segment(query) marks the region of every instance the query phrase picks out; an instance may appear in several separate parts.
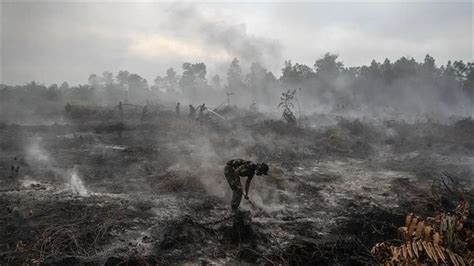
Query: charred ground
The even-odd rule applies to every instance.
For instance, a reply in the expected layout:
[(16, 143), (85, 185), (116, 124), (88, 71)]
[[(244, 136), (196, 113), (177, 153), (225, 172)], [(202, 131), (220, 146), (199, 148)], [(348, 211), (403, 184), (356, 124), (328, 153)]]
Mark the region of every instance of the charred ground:
[[(241, 262), (268, 264), (368, 264), (378, 263), (369, 250), (375, 243), (398, 237), (397, 229), (409, 211), (428, 216), (454, 207), (458, 198), (441, 187), (433, 186), (445, 171), (454, 176), (467, 199), (473, 201), (474, 123), (471, 119), (453, 119), (448, 123), (425, 120), (413, 123), (395, 120), (388, 121), (317, 115), (305, 117), (296, 127), (263, 114), (228, 107), (217, 111), (229, 119), (225, 122), (208, 114), (208, 119), (199, 121), (156, 107), (144, 119), (139, 112), (128, 112), (122, 120), (110, 110), (78, 107), (72, 114), (64, 114), (66, 123), (38, 126), (4, 124), (0, 126), (0, 179), (2, 184), (0, 194), (0, 262), (13, 264), (22, 263), (71, 264), (163, 263), (208, 262), (212, 263)], [(223, 176), (223, 165), (231, 158), (247, 158), (268, 163), (271, 168), (269, 177), (254, 178), (250, 194), (255, 206), (242, 202), (242, 208), (250, 210), (252, 222), (246, 234), (236, 239), (232, 232), (232, 219), (222, 219), (230, 215), (230, 191)], [(17, 156), (21, 174), (16, 178), (9, 178), (11, 161)]]

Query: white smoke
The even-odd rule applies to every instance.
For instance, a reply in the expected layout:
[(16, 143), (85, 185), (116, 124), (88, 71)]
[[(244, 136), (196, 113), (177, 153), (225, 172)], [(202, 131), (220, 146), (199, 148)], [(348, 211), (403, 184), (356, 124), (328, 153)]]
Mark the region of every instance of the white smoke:
[(39, 181), (31, 179), (31, 177), (30, 176), (26, 176), (19, 180), (19, 181), (22, 187), (27, 188), (36, 185), (40, 185), (41, 183)]
[[(52, 156), (49, 153), (44, 146), (42, 138), (36, 136), (31, 139), (26, 149), (26, 158), (28, 162), (32, 167), (40, 169), (46, 169), (50, 171), (55, 175), (60, 177), (64, 181), (64, 185), (74, 193), (74, 194), (85, 197), (89, 195), (88, 191), (79, 175), (78, 170), (76, 166), (72, 169), (68, 170), (58, 167), (56, 162)], [(30, 176), (22, 185), (30, 185), (39, 182)]]
[(31, 139), (31, 140), (29, 144), (26, 149), (27, 159), (29, 162), (39, 166), (47, 167), (49, 168), (53, 166), (51, 164), (52, 162), (51, 158), (48, 152), (44, 149), (41, 137), (36, 136)]
[(71, 190), (73, 193), (83, 197), (87, 197), (89, 195), (88, 191), (79, 175), (77, 170), (76, 167), (71, 171), (70, 170), (69, 181), (69, 186)]

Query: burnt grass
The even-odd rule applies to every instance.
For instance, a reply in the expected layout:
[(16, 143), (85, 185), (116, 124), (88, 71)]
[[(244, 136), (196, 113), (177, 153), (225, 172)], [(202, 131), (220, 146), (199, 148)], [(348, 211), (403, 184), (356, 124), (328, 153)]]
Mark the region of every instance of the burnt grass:
[[(36, 126), (0, 124), (0, 265), (36, 264), (53, 265), (146, 265), (190, 263), (292, 265), (356, 265), (379, 264), (370, 253), (371, 246), (381, 241), (395, 239), (407, 213), (414, 212), (427, 216), (455, 205), (456, 198), (433, 188), (433, 183), (446, 170), (457, 178), (467, 197), (473, 200), (472, 183), (473, 170), (469, 161), (474, 157), (474, 122), (470, 119), (455, 120), (448, 125), (429, 121), (410, 124), (402, 121), (374, 122), (338, 117), (328, 117), (332, 124), (319, 127), (308, 119), (303, 125), (292, 126), (261, 114), (229, 109), (221, 111), (230, 119), (223, 121), (211, 117), (198, 121), (166, 111), (154, 110), (143, 121), (140, 112), (128, 113), (122, 121), (108, 110), (83, 108), (69, 116), (63, 115), (68, 123)], [(249, 211), (248, 219), (237, 232), (229, 209), (230, 193), (222, 176), (224, 162), (235, 157), (267, 162), (271, 167), (271, 177), (265, 181), (253, 181), (251, 200), (261, 193), (262, 200), (256, 208), (242, 202), (242, 208)], [(77, 169), (88, 192), (87, 196), (79, 196), (70, 189), (67, 176), (71, 169)], [(15, 178), (9, 177), (11, 162), (17, 156), (21, 174)]]

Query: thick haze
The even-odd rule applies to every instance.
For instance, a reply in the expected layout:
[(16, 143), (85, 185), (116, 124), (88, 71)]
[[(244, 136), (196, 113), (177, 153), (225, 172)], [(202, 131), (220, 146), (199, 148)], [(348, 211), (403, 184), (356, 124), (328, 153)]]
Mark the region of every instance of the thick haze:
[(208, 67), (208, 78), (215, 73), (225, 73), (232, 58), (238, 57), (245, 70), (251, 62), (258, 61), (279, 76), (285, 58), (310, 65), (326, 52), (337, 53), (346, 66), (369, 64), (373, 58), (381, 62), (386, 57), (393, 60), (405, 55), (421, 61), (427, 53), (436, 58), (438, 64), (445, 64), (447, 60), (460, 59), (471, 62), (473, 57), (472, 29), (473, 3), (284, 3), (217, 3), (195, 4), (147, 3), (134, 4), (128, 3), (15, 3), (1, 3), (2, 42), (0, 83), (21, 84), (34, 80), (48, 84), (66, 81), (72, 84), (85, 83), (91, 73), (114, 72), (125, 69), (133, 73), (138, 73), (151, 82), (158, 74), (163, 75), (169, 66), (181, 71), (182, 62), (205, 62)]

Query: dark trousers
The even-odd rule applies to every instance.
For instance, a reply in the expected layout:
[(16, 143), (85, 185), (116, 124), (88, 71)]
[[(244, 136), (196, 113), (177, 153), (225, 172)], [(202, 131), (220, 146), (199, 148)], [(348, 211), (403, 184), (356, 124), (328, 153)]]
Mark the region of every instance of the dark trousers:
[(230, 186), (233, 194), (232, 197), (231, 206), (232, 210), (237, 210), (240, 204), (242, 196), (242, 187), (239, 175), (236, 173), (234, 171), (231, 167), (226, 166), (224, 170), (224, 174), (226, 179)]

